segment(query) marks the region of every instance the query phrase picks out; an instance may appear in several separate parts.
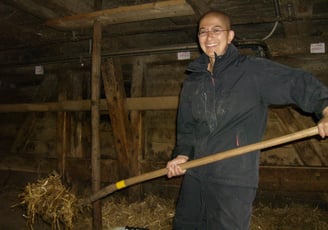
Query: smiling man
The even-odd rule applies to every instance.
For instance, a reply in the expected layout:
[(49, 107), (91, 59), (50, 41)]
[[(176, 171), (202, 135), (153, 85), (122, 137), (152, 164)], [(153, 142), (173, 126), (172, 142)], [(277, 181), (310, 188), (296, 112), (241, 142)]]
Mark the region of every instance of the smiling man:
[(225, 53), (228, 46), (226, 45), (231, 43), (234, 37), (234, 32), (231, 28), (230, 18), (226, 15), (215, 12), (211, 12), (203, 17), (200, 21), (198, 34), (199, 40), (199, 44), (202, 50), (209, 58), (208, 70), (212, 73), (215, 60), (215, 56), (217, 55), (219, 56)]
[(325, 137), (328, 133), (328, 89), (312, 75), (304, 71), (279, 64), (266, 59), (241, 55), (232, 43), (234, 32), (231, 28), (230, 17), (223, 12), (211, 11), (202, 16), (199, 22), (198, 35), (199, 44), (203, 52), (200, 57), (190, 63), (187, 69), (188, 75), (184, 82), (180, 97), (177, 121), (177, 142), (173, 154), (173, 159), (167, 163), (168, 178), (185, 174), (181, 188), (173, 225), (173, 229), (189, 230), (193, 229), (206, 230), (240, 230), (249, 229), (253, 201), (255, 197), (258, 184), (259, 159), (260, 151), (257, 151), (187, 170), (181, 170), (179, 164), (216, 153), (261, 141), (266, 127), (268, 107), (272, 105), (294, 104), (304, 111), (314, 113), (318, 119), (318, 129), (321, 136)]

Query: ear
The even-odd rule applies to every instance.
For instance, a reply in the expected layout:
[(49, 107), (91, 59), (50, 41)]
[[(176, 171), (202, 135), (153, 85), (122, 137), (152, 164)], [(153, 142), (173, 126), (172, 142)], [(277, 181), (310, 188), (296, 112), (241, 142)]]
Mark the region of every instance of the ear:
[(228, 43), (230, 44), (233, 39), (234, 39), (235, 33), (233, 30), (230, 30), (228, 36)]

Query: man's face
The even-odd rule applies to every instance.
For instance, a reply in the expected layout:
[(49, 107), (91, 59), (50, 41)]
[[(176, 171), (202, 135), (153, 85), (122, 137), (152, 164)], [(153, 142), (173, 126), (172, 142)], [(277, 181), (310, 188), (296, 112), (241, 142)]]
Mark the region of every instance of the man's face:
[(215, 53), (218, 55), (223, 55), (225, 52), (229, 43), (233, 40), (234, 36), (234, 31), (230, 30), (227, 23), (223, 18), (216, 15), (208, 15), (200, 21), (199, 28), (199, 32), (198, 37), (200, 46), (204, 53), (211, 58), (215, 57)]

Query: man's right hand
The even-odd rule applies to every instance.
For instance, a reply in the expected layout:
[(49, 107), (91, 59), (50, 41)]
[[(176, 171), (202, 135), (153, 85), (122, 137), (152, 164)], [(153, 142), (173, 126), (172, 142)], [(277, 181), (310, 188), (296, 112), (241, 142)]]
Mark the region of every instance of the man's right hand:
[(168, 173), (167, 174), (168, 178), (174, 177), (175, 176), (179, 176), (185, 174), (186, 170), (182, 170), (179, 164), (185, 163), (190, 158), (184, 155), (178, 155), (177, 157), (172, 160), (168, 162), (167, 163), (166, 168), (168, 169)]

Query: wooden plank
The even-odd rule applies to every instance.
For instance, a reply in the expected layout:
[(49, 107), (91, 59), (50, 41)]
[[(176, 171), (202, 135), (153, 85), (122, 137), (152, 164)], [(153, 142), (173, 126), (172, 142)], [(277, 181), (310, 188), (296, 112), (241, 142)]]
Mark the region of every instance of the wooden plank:
[(8, 0), (2, 0), (7, 4), (9, 4), (15, 7), (23, 10), (39, 18), (42, 18), (47, 19), (59, 17), (59, 14), (44, 6), (40, 5), (36, 3), (32, 0), (14, 0), (16, 1)]
[[(8, 171), (23, 172), (33, 173), (40, 174), (48, 174), (57, 169), (58, 158), (46, 158), (40, 155), (25, 154), (24, 156), (20, 155), (15, 155), (9, 154), (5, 156), (3, 155), (0, 162), (0, 170)], [(67, 158), (67, 174), (69, 175), (70, 179), (78, 182), (85, 181), (91, 181), (91, 171), (85, 169), (90, 168), (90, 159), (74, 158)], [(101, 159), (101, 174), (103, 175), (101, 179), (103, 183), (111, 183), (120, 179), (116, 174), (117, 168), (117, 161), (109, 159)]]
[[(296, 150), (300, 158), (305, 166), (322, 166), (323, 164), (318, 156), (314, 147), (313, 146), (312, 142), (309, 141), (311, 140), (305, 140), (303, 141), (295, 142), (292, 144)], [(291, 133), (295, 132), (304, 128), (304, 126), (303, 125), (298, 123), (297, 121), (301, 122), (305, 122), (302, 120), (296, 119), (291, 111), (291, 107), (285, 107), (283, 108), (276, 108), (272, 110), (277, 116), (277, 117), (281, 124), (281, 126), (286, 133)]]
[[(58, 102), (38, 103), (33, 103), (11, 104), (0, 104), (0, 113), (15, 112), (39, 112), (62, 111), (90, 111), (91, 107), (91, 100), (69, 100), (67, 101)], [(177, 109), (178, 103), (178, 96), (161, 96), (159, 97), (148, 97), (126, 98), (125, 100), (127, 110), (168, 110)], [(100, 99), (100, 111), (108, 111), (108, 107), (105, 99)]]
[(62, 10), (61, 15), (65, 15), (66, 11), (68, 13), (74, 13), (89, 12), (95, 9), (99, 9), (95, 6), (93, 9), (91, 1), (72, 0), (66, 1), (68, 0), (47, 0), (47, 5), (50, 6), (56, 7), (56, 9), (58, 9)]
[[(130, 112), (130, 121), (132, 133), (131, 154), (131, 161), (134, 162), (132, 166), (134, 170), (135, 175), (141, 173), (141, 168), (140, 161), (143, 157), (144, 143), (144, 132), (142, 116), (141, 111), (135, 110)], [(138, 97), (142, 96), (143, 92), (144, 70), (145, 65), (142, 58), (136, 58), (133, 63), (132, 79), (131, 86), (131, 97)], [(138, 185), (130, 188), (131, 199), (128, 200), (131, 202), (136, 201), (141, 199), (143, 194), (142, 193), (142, 186)]]
[(199, 17), (211, 9), (209, 5), (209, 4), (204, 1), (194, 0), (187, 0), (187, 1), (192, 7), (198, 17)]
[[(66, 184), (67, 180), (66, 163), (66, 159), (71, 149), (70, 142), (71, 138), (70, 137), (71, 119), (70, 112), (65, 111), (63, 112), (58, 112), (57, 115), (56, 129), (57, 149), (57, 156), (58, 160), (57, 169), (63, 183)], [(69, 85), (66, 80), (68, 76), (66, 74), (59, 76), (58, 85), (59, 85), (58, 90), (58, 101), (67, 100), (68, 96), (69, 89)]]
[[(17, 133), (16, 138), (11, 148), (12, 153), (13, 152), (18, 152), (23, 151), (24, 148), (32, 129), (33, 129), (37, 118), (37, 114), (33, 113), (31, 113), (26, 117), (23, 123), (19, 129)], [(34, 101), (41, 102), (47, 101), (52, 95), (55, 90), (56, 90), (57, 84), (57, 80), (56, 76), (52, 75), (48, 75), (42, 82), (34, 98)]]
[(66, 159), (69, 154), (71, 148), (70, 143), (70, 128), (71, 122), (70, 124), (71, 117), (69, 112), (59, 112), (57, 116), (57, 151), (58, 159), (57, 170), (62, 179), (62, 182), (65, 183), (67, 182), (67, 168)]
[(124, 178), (128, 178), (130, 175), (130, 173), (136, 173), (133, 167), (131, 170), (131, 166), (136, 162), (131, 162), (130, 155), (131, 155), (131, 151), (130, 147), (132, 142), (131, 135), (131, 128), (128, 119), (128, 113), (125, 106), (125, 92), (124, 88), (122, 72), (120, 63), (118, 59), (113, 59), (111, 58), (106, 60), (102, 66), (102, 74), (104, 89), (108, 106), (110, 119), (113, 132), (115, 146), (118, 156), (118, 160), (120, 168), (119, 173), (120, 177)]
[[(91, 155), (92, 177), (92, 192), (97, 192), (101, 187), (101, 176), (100, 161), (101, 157), (100, 150), (100, 80), (101, 74), (100, 70), (101, 64), (101, 50), (102, 30), (102, 26), (99, 21), (95, 21), (93, 25), (93, 33), (92, 56), (92, 60), (91, 83), (91, 127), (92, 131), (91, 144)], [(102, 224), (101, 201), (99, 200), (92, 203), (93, 207), (93, 229), (101, 229)]]
[(173, 109), (177, 109), (178, 105), (178, 96), (167, 96), (165, 97), (141, 97), (127, 98), (126, 103), (126, 105), (128, 110), (160, 110)]
[[(82, 124), (83, 122), (83, 113), (81, 112), (77, 112), (73, 114), (72, 115), (72, 147), (71, 156), (76, 157), (81, 157), (81, 159), (84, 155), (84, 152), (82, 144), (83, 130)], [(81, 76), (76, 72), (71, 72), (70, 77), (71, 95), (72, 93), (71, 98), (74, 100), (80, 100), (82, 99), (83, 89), (83, 80), (81, 80)]]
[(184, 0), (171, 0), (167, 1), (163, 1), (137, 5), (131, 6), (127, 6), (109, 9), (102, 10), (89, 13), (85, 13), (71, 16), (64, 17), (47, 21), (46, 25), (59, 29), (68, 30), (84, 28), (88, 28), (92, 27), (94, 21), (97, 20), (104, 25), (124, 23), (156, 19), (168, 17), (175, 17), (180, 16), (193, 15), (194, 13), (190, 5)]
[(277, 191), (284, 191), (307, 192), (328, 192), (328, 167), (280, 167), (260, 166), (260, 181), (259, 188), (261, 189)]

